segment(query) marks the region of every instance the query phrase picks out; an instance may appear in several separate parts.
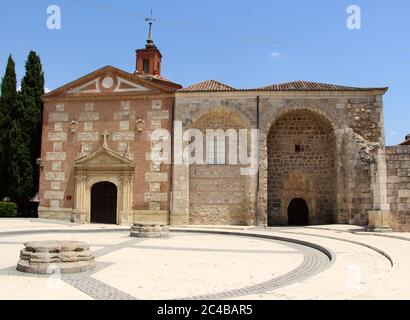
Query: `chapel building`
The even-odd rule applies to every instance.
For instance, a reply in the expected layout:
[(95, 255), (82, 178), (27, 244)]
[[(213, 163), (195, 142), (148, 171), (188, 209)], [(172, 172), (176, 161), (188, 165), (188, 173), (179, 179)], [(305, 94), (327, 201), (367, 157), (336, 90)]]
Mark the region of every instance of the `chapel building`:
[[(241, 225), (260, 226), (319, 225), (335, 223), (369, 226), (370, 230), (410, 230), (410, 147), (407, 142), (400, 146), (385, 148), (384, 134), (383, 97), (388, 88), (360, 88), (301, 81), (270, 85), (260, 88), (240, 89), (212, 80), (185, 87), (161, 77), (161, 53), (150, 38), (145, 48), (136, 51), (136, 71), (131, 73), (108, 66), (89, 74), (45, 95), (42, 144), (39, 217), (85, 223), (101, 223), (127, 225), (134, 223), (158, 223), (176, 225)], [(152, 157), (152, 133), (157, 129), (167, 129), (171, 134), (173, 147), (177, 142), (187, 146), (187, 141), (175, 141), (173, 135), (175, 122), (182, 123), (182, 130), (196, 129), (204, 133), (209, 129), (258, 130), (257, 151), (259, 170), (255, 175), (241, 175), (242, 164), (229, 164), (227, 137), (213, 141), (214, 161), (203, 164), (158, 164)], [(172, 149), (170, 157), (174, 159), (175, 155)]]

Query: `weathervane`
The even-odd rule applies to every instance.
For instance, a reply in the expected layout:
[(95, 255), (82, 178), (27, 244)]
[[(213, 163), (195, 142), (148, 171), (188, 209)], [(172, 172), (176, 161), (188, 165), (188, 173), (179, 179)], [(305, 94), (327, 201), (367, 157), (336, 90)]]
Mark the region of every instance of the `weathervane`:
[(149, 24), (149, 32), (147, 42), (149, 47), (154, 45), (154, 42), (152, 36), (152, 26), (154, 21), (155, 23), (156, 19), (153, 18), (153, 12), (151, 8), (151, 10), (150, 17), (149, 17), (144, 20), (147, 21)]

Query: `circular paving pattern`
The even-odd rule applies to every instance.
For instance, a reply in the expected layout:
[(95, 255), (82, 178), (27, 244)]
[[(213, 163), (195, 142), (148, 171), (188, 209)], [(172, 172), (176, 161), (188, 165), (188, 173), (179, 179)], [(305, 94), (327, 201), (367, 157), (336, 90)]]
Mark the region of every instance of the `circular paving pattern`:
[(59, 275), (60, 287), (67, 291), (71, 290), (74, 297), (79, 290), (86, 297), (103, 300), (108, 299), (202, 299), (207, 300), (238, 298), (255, 294), (260, 294), (303, 281), (321, 272), (331, 265), (330, 254), (324, 249), (311, 244), (289, 242), (284, 239), (267, 239), (242, 236), (199, 233), (171, 233), (170, 239), (134, 239), (129, 237), (129, 233), (123, 232), (91, 233), (49, 233), (8, 235), (0, 238), (3, 256), (0, 262), (0, 279), (5, 280), (10, 277), (14, 284), (23, 286), (33, 281), (43, 281), (45, 294), (53, 294), (52, 290), (58, 290), (49, 286), (50, 279), (46, 276), (24, 274), (16, 271), (15, 265), (16, 257), (23, 243), (29, 241), (60, 240), (74, 240), (88, 242), (96, 257), (96, 269), (74, 275)]

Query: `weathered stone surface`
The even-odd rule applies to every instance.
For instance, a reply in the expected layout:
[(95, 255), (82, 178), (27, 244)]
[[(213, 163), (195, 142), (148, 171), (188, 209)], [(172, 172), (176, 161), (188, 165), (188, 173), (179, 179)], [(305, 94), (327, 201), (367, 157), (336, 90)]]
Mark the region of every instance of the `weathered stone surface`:
[(93, 121), (98, 121), (99, 119), (99, 113), (95, 112), (81, 112), (79, 118), (80, 121), (88, 121), (86, 122)]
[(49, 121), (52, 122), (67, 122), (68, 120), (68, 113), (50, 113), (49, 116)]
[(44, 195), (45, 199), (49, 199), (62, 200), (64, 197), (64, 192), (62, 191), (45, 191)]
[(66, 159), (66, 153), (64, 152), (47, 152), (46, 156), (46, 160), (49, 161), (65, 161)]
[(390, 147), (386, 148), (387, 176), (388, 176), (387, 183), (387, 189), (388, 201), (391, 208), (390, 227), (397, 232), (410, 232), (410, 170), (406, 168), (410, 167), (410, 146), (397, 146), (395, 147)]
[(131, 228), (131, 237), (146, 238), (164, 238), (169, 237), (169, 226), (165, 225), (154, 225), (146, 224), (148, 225), (140, 224), (134, 224)]
[(145, 202), (166, 202), (168, 199), (168, 194), (166, 193), (145, 193)]
[(113, 141), (134, 141), (135, 139), (135, 133), (130, 131), (126, 131), (128, 132), (117, 132), (113, 133)]
[(31, 242), (25, 243), (25, 249), (21, 250), (20, 255), (20, 260), (17, 265), (17, 270), (22, 272), (38, 274), (67, 273), (77, 273), (86, 271), (95, 268), (95, 258), (93, 252), (89, 251), (89, 247), (86, 243), (74, 241), (42, 241), (40, 242)]
[(78, 141), (98, 141), (99, 139), (99, 134), (96, 132), (82, 132), (78, 134)]
[(117, 121), (130, 121), (135, 120), (135, 112), (131, 111), (121, 111), (119, 112), (115, 112), (114, 115), (114, 120)]
[(65, 173), (63, 172), (46, 172), (45, 175), (45, 180), (48, 181), (64, 181), (65, 179)]
[(165, 111), (159, 110), (155, 110), (157, 111), (152, 111), (148, 112), (148, 118), (151, 120), (168, 120), (169, 118), (169, 112), (164, 110)]
[(48, 135), (48, 140), (51, 141), (67, 141), (67, 133), (63, 132), (50, 132)]
[(145, 181), (150, 183), (151, 182), (166, 182), (168, 179), (168, 174), (166, 173), (146, 173), (145, 177)]

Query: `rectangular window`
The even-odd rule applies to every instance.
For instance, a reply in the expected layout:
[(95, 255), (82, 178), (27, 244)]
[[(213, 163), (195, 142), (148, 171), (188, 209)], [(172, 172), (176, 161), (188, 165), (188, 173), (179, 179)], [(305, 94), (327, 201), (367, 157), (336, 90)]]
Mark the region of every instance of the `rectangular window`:
[(149, 73), (150, 69), (150, 61), (148, 59), (144, 59), (143, 62), (143, 72), (145, 73)]
[(226, 163), (226, 140), (225, 142), (226, 137), (224, 136), (219, 136), (215, 138), (217, 139), (212, 139), (208, 141), (208, 145), (207, 164), (210, 165), (225, 165)]

